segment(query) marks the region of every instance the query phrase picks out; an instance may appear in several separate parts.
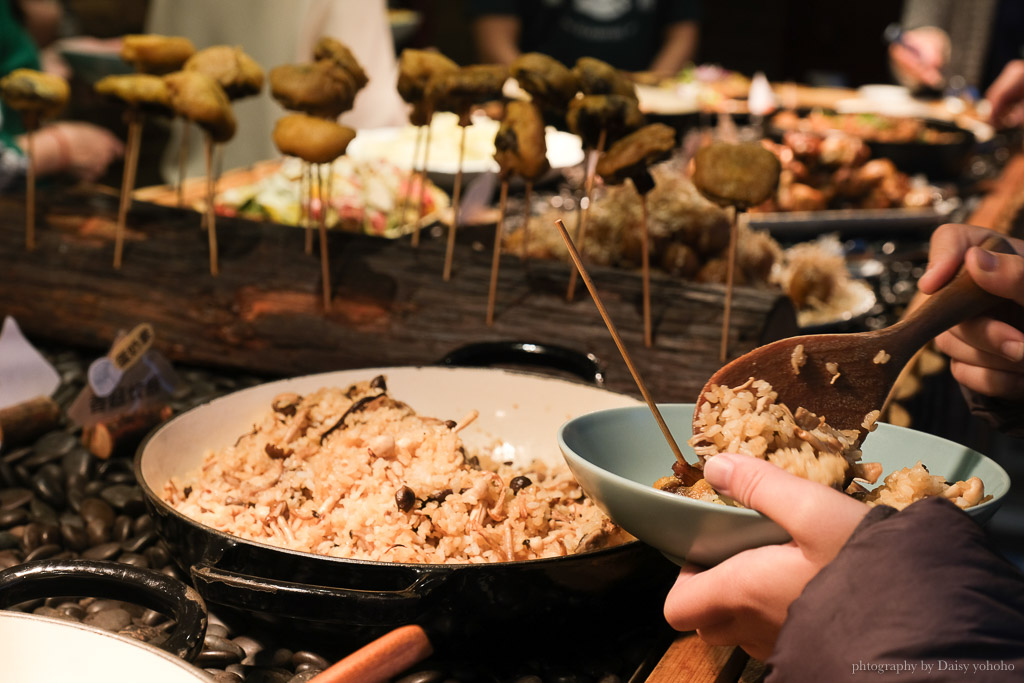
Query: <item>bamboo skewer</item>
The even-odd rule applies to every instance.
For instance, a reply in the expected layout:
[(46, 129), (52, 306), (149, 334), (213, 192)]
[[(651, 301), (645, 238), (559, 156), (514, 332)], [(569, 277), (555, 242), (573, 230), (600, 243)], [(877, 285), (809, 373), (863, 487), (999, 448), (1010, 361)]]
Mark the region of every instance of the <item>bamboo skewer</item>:
[(691, 479), (683, 482), (690, 485), (702, 477), (699, 470), (687, 462), (637, 369), (600, 297), (594, 284), (586, 270), (581, 257), (561, 219), (557, 219), (555, 223), (567, 247), (570, 257), (589, 291), (610, 334), (650, 410), (677, 460), (685, 469), (684, 479)]
[(727, 276), (723, 317), (723, 323), (719, 357), (720, 362), (724, 363), (728, 356), (728, 335), (730, 323), (732, 296), (734, 287), (735, 268), (738, 232), (738, 215), (735, 207), (729, 205), (726, 209), (730, 224), (730, 237), (728, 249), (727, 270)]
[(652, 330), (650, 284), (650, 266), (648, 218), (648, 209), (646, 197), (646, 192), (641, 197), (641, 214), (642, 218), (641, 235), (642, 275), (644, 338), (645, 347), (652, 347)]
[[(602, 129), (599, 135), (597, 146), (587, 162), (584, 197), (586, 204), (581, 199), (580, 206), (580, 214), (576, 239), (579, 245), (581, 252), (585, 250), (585, 241), (588, 216), (592, 199), (592, 194), (597, 162), (604, 150), (607, 140), (607, 129)], [(575, 295), (578, 273), (576, 269), (571, 269), (566, 301), (572, 301)]]
[(300, 222), (305, 231), (305, 253), (311, 255), (313, 251), (313, 235), (311, 213), (313, 195), (312, 190), (311, 165), (304, 161), (302, 165), (302, 174), (300, 178)]
[(206, 225), (208, 233), (210, 273), (215, 276), (219, 275), (218, 260), (218, 252), (215, 221), (215, 193), (216, 183), (213, 171), (213, 150), (214, 144), (212, 136), (207, 134), (205, 142), (205, 157), (207, 177), (207, 190)]
[(522, 244), (521, 257), (522, 260), (527, 260), (529, 255), (528, 251), (529, 233), (531, 214), (531, 207), (533, 183), (530, 179), (525, 184), (524, 209), (523, 240)]
[(454, 183), (452, 205), (453, 211), (451, 224), (448, 235), (443, 277), (444, 281), (450, 280), (459, 215), (459, 204), (462, 180), (462, 170), (466, 136), (468, 126), (461, 126), (462, 130), (460, 138), (460, 145), (457, 171)]
[(428, 119), (426, 126), (426, 137), (423, 155), (423, 162), (419, 173), (420, 185), (420, 190), (418, 200), (417, 218), (411, 241), (412, 247), (418, 247), (419, 243), (421, 225), (424, 215), (424, 207), (425, 193), (423, 190), (426, 184), (426, 177), (428, 165), (432, 131), (431, 124), (433, 114)]
[[(405, 222), (406, 214), (412, 194), (414, 184), (417, 173), (417, 163), (419, 156), (420, 147), (424, 133), (422, 126), (417, 126), (416, 134), (413, 147), (413, 153), (412, 162), (406, 179), (405, 188), (405, 193), (401, 198), (401, 202), (396, 202), (395, 210), (396, 214), (393, 218), (393, 222), (398, 226), (404, 226)], [(398, 186), (400, 191), (401, 185)]]
[(184, 207), (184, 186), (188, 156), (189, 150), (188, 150), (190, 134), (190, 124), (188, 118), (181, 118), (183, 129), (179, 148), (178, 161), (178, 172), (177, 199), (179, 207)]
[(34, 137), (38, 127), (34, 122), (26, 121), (26, 145), (27, 165), (26, 188), (26, 251), (33, 251), (35, 247), (35, 225), (36, 221), (35, 214), (36, 207), (35, 192), (36, 186)]
[(489, 293), (486, 321), (487, 326), (492, 325), (495, 307), (503, 228), (507, 204), (508, 187), (509, 183), (507, 179), (503, 179), (501, 183), (499, 205), (499, 216), (496, 228), (495, 241), (493, 251)]
[(324, 306), (325, 312), (331, 309), (331, 291), (329, 261), (327, 246), (326, 221), (326, 205), (324, 199), (324, 182), (321, 171), (321, 164), (314, 166), (317, 187), (320, 198), (319, 227), (319, 242), (321, 254), (321, 268)]
[(142, 116), (138, 111), (129, 110), (129, 122), (127, 146), (125, 156), (118, 216), (115, 231), (115, 246), (113, 262), (113, 267), (118, 270), (122, 264), (124, 237), (127, 213), (130, 209), (135, 182), (142, 129)]

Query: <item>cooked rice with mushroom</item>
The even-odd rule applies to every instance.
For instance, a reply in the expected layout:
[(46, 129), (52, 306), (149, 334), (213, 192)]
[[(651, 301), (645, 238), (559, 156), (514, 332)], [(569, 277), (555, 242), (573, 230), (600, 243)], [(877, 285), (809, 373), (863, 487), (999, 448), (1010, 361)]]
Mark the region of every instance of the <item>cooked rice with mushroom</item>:
[[(940, 495), (949, 499), (963, 509), (986, 501), (983, 483), (976, 477), (950, 484), (939, 476), (931, 475), (920, 462), (913, 468), (905, 468), (889, 475), (881, 486), (870, 492), (862, 484), (875, 484), (882, 473), (881, 464), (861, 461), (862, 452), (857, 446), (860, 430), (837, 430), (826, 424), (824, 419), (800, 407), (794, 413), (785, 405), (777, 402), (778, 395), (767, 381), (750, 378), (743, 385), (733, 388), (713, 384), (705, 393), (695, 420), (695, 434), (688, 442), (702, 461), (723, 452), (744, 454), (764, 459), (798, 476), (842, 490), (872, 505), (884, 504), (900, 509), (923, 497)], [(669, 476), (655, 481), (654, 487), (699, 500), (723, 503), (717, 493), (703, 478), (692, 487), (684, 486), (679, 476)], [(861, 426), (866, 433), (876, 430), (880, 411), (875, 410), (866, 414)], [(838, 376), (838, 367), (828, 369)]]
[(495, 461), (488, 452), (468, 452), (458, 433), (464, 424), (417, 415), (411, 407), (389, 396), (382, 376), (344, 389), (326, 387), (303, 397), (288, 393), (276, 397), (259, 423), (232, 446), (207, 454), (199, 471), (168, 483), (162, 496), (173, 507), (199, 523), (230, 534), (292, 550), (349, 558), (414, 563), (482, 563), (560, 556), (619, 544), (633, 538), (608, 520), (583, 492), (566, 467), (536, 462), (520, 466)]

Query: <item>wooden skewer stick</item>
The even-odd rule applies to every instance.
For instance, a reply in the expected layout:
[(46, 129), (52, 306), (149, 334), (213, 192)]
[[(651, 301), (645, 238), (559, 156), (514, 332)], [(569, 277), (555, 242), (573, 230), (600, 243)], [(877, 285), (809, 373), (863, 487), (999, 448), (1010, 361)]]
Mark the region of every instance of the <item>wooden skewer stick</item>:
[(142, 115), (137, 111), (130, 109), (128, 114), (129, 120), (128, 137), (124, 163), (121, 193), (118, 216), (115, 231), (115, 245), (113, 267), (119, 269), (122, 263), (124, 237), (127, 213), (130, 209), (135, 182), (142, 129)]
[(179, 148), (178, 163), (178, 172), (177, 199), (179, 207), (184, 207), (184, 186), (189, 149), (190, 128), (191, 128), (189, 120), (182, 117), (182, 134)]
[(531, 208), (533, 181), (526, 181), (525, 185), (524, 208), (523, 239), (522, 243), (521, 256), (521, 260), (527, 260), (529, 255), (528, 249), (529, 243), (529, 231), (531, 219)]
[(468, 126), (462, 126), (457, 171), (454, 183), (452, 206), (453, 211), (451, 224), (448, 235), (443, 277), (444, 282), (450, 280), (459, 215), (459, 204), (462, 180), (462, 170), (466, 136)]
[[(395, 204), (395, 213), (392, 217), (392, 221), (399, 227), (405, 225), (406, 213), (409, 205), (413, 190), (414, 180), (417, 174), (417, 162), (419, 158), (419, 152), (424, 133), (423, 126), (417, 126), (416, 134), (413, 147), (413, 153), (412, 162), (405, 180), (405, 192)], [(401, 188), (401, 184), (399, 184), (399, 195)]]
[(324, 180), (321, 173), (321, 165), (317, 164), (314, 168), (317, 188), (320, 199), (319, 226), (319, 240), (321, 256), (321, 269), (324, 305), (325, 311), (330, 310), (331, 304), (331, 292), (329, 262), (327, 247), (326, 220), (326, 206), (324, 192)]
[(703, 476), (698, 469), (687, 462), (637, 369), (603, 303), (592, 280), (586, 270), (579, 253), (561, 219), (557, 219), (555, 223), (565, 243), (574, 264), (590, 293), (615, 343), (642, 395), (652, 412), (662, 432), (679, 463), (686, 468), (686, 479), (694, 479), (686, 484), (690, 485)]
[[(581, 199), (580, 208), (581, 214), (579, 220), (579, 226), (576, 240), (582, 253), (585, 248), (586, 230), (589, 211), (592, 203), (592, 194), (597, 162), (604, 150), (607, 140), (607, 129), (602, 129), (599, 135), (597, 146), (588, 160), (586, 172), (584, 198), (586, 202), (585, 207)], [(571, 269), (567, 294), (567, 301), (573, 301), (575, 294), (578, 273), (576, 269)]]
[(722, 333), (720, 347), (720, 362), (724, 363), (728, 356), (728, 337), (730, 322), (732, 297), (734, 284), (738, 229), (738, 219), (735, 206), (725, 207), (730, 223), (730, 238), (728, 250), (727, 269), (727, 278), (724, 304)]
[(411, 241), (412, 247), (418, 247), (419, 243), (421, 225), (424, 215), (425, 187), (431, 141), (431, 135), (432, 131), (431, 124), (433, 115), (431, 114), (426, 125), (426, 138), (423, 155), (423, 162), (419, 172), (419, 178), (420, 186), (418, 200), (417, 218)]
[(207, 190), (206, 225), (208, 233), (210, 273), (215, 276), (219, 275), (218, 260), (218, 253), (215, 224), (215, 215), (216, 183), (213, 168), (213, 150), (214, 144), (212, 136), (207, 134), (205, 142), (205, 158), (207, 178)]
[(38, 128), (35, 121), (26, 121), (26, 146), (27, 164), (26, 187), (26, 251), (33, 251), (35, 247), (35, 225), (36, 221), (35, 214), (36, 206), (35, 191), (36, 187), (35, 168), (34, 135)]
[(301, 174), (299, 180), (299, 184), (300, 226), (304, 228), (305, 232), (305, 254), (312, 254), (313, 242), (313, 236), (310, 215), (312, 201), (311, 180), (311, 171), (309, 162), (303, 161)]
[(640, 195), (642, 220), (641, 227), (642, 284), (643, 298), (644, 342), (649, 349), (652, 345), (652, 330), (650, 284), (650, 259), (648, 217), (648, 208), (646, 198), (646, 193)]
[(489, 293), (486, 321), (487, 326), (492, 325), (496, 300), (497, 284), (503, 233), (503, 226), (506, 212), (509, 181), (506, 177), (501, 183), (499, 205), (499, 216), (496, 228), (492, 260), (492, 264)]

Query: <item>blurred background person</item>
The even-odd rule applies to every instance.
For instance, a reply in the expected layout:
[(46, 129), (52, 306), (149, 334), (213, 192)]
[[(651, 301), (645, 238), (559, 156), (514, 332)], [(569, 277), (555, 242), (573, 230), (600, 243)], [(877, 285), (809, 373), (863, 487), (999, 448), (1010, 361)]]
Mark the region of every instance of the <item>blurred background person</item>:
[(695, 59), (699, 30), (699, 6), (696, 0), (470, 0), (467, 4), (476, 48), (480, 61), (509, 64), (521, 53), (535, 51), (549, 55), (570, 66), (581, 56), (595, 57), (626, 71), (648, 72), (657, 77), (671, 77)]

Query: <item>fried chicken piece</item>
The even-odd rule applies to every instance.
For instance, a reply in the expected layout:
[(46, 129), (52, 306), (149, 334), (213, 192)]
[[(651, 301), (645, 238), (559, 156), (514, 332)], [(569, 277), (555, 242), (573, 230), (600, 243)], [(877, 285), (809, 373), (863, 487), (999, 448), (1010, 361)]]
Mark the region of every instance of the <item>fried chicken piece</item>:
[(351, 109), (357, 90), (355, 83), (345, 71), (329, 60), (308, 64), (283, 65), (273, 68), (269, 75), (271, 94), (286, 109), (332, 119)]
[(574, 72), (552, 57), (535, 52), (520, 55), (510, 64), (510, 74), (541, 108), (564, 108), (580, 89), (578, 78)]
[(607, 63), (592, 57), (580, 57), (572, 70), (578, 81), (580, 90), (586, 95), (617, 95), (637, 99), (635, 87), (633, 83), (626, 74)]
[(119, 100), (130, 106), (154, 110), (161, 112), (172, 111), (170, 90), (162, 77), (150, 74), (117, 74), (104, 77), (95, 83), (94, 89), (99, 94)]
[(315, 62), (330, 62), (335, 64), (346, 72), (354, 83), (357, 91), (365, 87), (369, 80), (364, 70), (348, 47), (334, 38), (326, 36), (320, 38), (314, 47), (313, 56)]
[(236, 129), (236, 122), (229, 99), (220, 84), (211, 77), (198, 71), (178, 71), (163, 77), (170, 92), (172, 106), (176, 113), (195, 122), (206, 130), (212, 137), (215, 142), (225, 142), (234, 136)]
[(402, 51), (399, 58), (397, 90), (405, 102), (418, 106), (425, 98), (427, 85), (432, 77), (437, 74), (454, 72), (460, 69), (456, 63), (438, 52), (432, 51), (407, 48)]
[(704, 196), (721, 205), (746, 208), (760, 204), (774, 195), (779, 182), (781, 166), (777, 157), (758, 142), (734, 143), (717, 141), (700, 149), (695, 156), (694, 183)]
[(676, 145), (675, 129), (663, 123), (654, 123), (643, 127), (620, 139), (611, 146), (598, 162), (596, 171), (608, 184), (617, 184), (631, 178), (637, 189), (642, 195), (654, 188), (654, 181), (648, 170), (649, 166), (668, 157), (671, 151)]
[(465, 66), (453, 72), (445, 72), (434, 74), (428, 82), (425, 95), (437, 110), (453, 112), (460, 115), (460, 125), (468, 125), (468, 112), (473, 105), (493, 100), (501, 99), (503, 86), (509, 75), (508, 68), (503, 65), (486, 64)]
[(297, 157), (311, 163), (330, 163), (345, 153), (347, 147), (357, 134), (353, 129), (339, 124), (334, 121), (303, 114), (291, 114), (278, 119), (273, 132), (273, 141), (277, 148), (284, 154)]
[(618, 95), (588, 95), (583, 97), (574, 99), (570, 102), (566, 117), (569, 130), (582, 138), (584, 147), (592, 149), (597, 147), (602, 129), (606, 132), (606, 145), (613, 144), (616, 140), (645, 125), (645, 119), (638, 107), (635, 99)]
[(187, 71), (199, 71), (211, 77), (219, 83), (231, 100), (257, 94), (262, 90), (264, 79), (264, 72), (258, 63), (238, 46), (218, 45), (201, 50), (189, 58), (185, 63), (183, 69)]
[(185, 37), (150, 34), (132, 34), (123, 36), (120, 54), (121, 58), (132, 64), (141, 72), (153, 74), (164, 74), (180, 70), (184, 64), (196, 51), (193, 42)]
[(33, 118), (48, 118), (55, 115), (66, 105), (69, 95), (69, 86), (63, 78), (36, 70), (20, 68), (12, 71), (0, 80), (0, 97), (13, 109)]
[(500, 176), (505, 180), (514, 172), (527, 180), (534, 181), (550, 169), (546, 156), (545, 129), (540, 107), (531, 102), (513, 101), (508, 103), (505, 116), (494, 141), (496, 151), (494, 157), (500, 168)]

